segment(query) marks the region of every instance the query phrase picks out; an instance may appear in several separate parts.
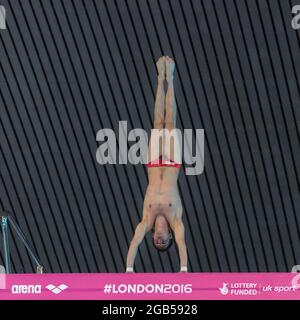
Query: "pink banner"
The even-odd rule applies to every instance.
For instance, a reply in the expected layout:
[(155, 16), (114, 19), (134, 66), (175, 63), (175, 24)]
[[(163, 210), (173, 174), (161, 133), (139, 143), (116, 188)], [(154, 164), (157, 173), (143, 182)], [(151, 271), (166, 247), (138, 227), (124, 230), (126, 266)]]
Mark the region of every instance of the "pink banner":
[(182, 273), (162, 274), (146, 273), (140, 274), (134, 273), (132, 274), (34, 274), (0, 275), (0, 300), (23, 300), (27, 299), (44, 300), (157, 300), (300, 300), (300, 274), (294, 273)]

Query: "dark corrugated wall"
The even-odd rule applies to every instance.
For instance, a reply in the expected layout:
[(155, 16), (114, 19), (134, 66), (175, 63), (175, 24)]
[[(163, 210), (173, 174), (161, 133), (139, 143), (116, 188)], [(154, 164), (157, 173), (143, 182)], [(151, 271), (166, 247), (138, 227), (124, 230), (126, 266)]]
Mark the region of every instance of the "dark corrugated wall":
[[(191, 271), (290, 271), (293, 265), (300, 263), (300, 199), (299, 194), (300, 116), (299, 101), (300, 89), (300, 33), (291, 28), (291, 7), (298, 1), (278, 0), (105, 0), (1, 0), (7, 11), (7, 31), (0, 30), (0, 208), (15, 212), (16, 218), (48, 272), (123, 272), (129, 243), (142, 212), (143, 197), (147, 184), (146, 167), (129, 165), (101, 166), (96, 163), (96, 132), (104, 127), (118, 130), (118, 120), (128, 120), (128, 129), (139, 128), (151, 129), (156, 83), (155, 62), (160, 55), (169, 55), (175, 58), (177, 65), (175, 89), (178, 108), (178, 127), (183, 128), (205, 128), (205, 172), (199, 176), (186, 176), (181, 172), (179, 184), (184, 206), (184, 219)], [(167, 253), (159, 253), (152, 247), (150, 234), (141, 246), (135, 269), (140, 272), (178, 271), (179, 263), (175, 246)], [(11, 236), (13, 272), (32, 272), (33, 268), (24, 249), (15, 238)]]

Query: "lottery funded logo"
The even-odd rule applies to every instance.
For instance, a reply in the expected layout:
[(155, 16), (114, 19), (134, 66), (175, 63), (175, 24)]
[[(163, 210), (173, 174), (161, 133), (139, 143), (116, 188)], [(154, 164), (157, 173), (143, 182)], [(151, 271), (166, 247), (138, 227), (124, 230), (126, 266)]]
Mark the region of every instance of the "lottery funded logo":
[(221, 287), (219, 289), (221, 294), (224, 295), (231, 295), (236, 296), (240, 295), (247, 296), (254, 296), (258, 294), (259, 293), (258, 284), (256, 283), (242, 283), (239, 282), (235, 283), (223, 283)]

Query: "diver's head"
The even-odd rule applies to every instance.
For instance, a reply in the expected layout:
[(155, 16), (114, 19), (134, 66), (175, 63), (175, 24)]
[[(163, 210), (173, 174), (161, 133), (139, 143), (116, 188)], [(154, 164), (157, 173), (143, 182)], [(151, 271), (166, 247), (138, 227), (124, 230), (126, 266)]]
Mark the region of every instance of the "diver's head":
[(154, 226), (154, 230), (152, 236), (153, 245), (154, 245), (156, 249), (160, 251), (164, 251), (168, 250), (171, 245), (172, 245), (173, 239), (172, 233), (169, 227), (169, 225), (165, 217), (161, 215), (160, 215), (156, 217), (156, 218)]

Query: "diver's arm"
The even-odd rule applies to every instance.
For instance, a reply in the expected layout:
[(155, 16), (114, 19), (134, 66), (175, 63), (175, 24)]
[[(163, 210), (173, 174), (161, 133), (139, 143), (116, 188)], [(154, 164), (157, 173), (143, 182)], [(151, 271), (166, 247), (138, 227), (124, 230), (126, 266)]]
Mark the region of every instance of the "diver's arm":
[(173, 229), (175, 236), (175, 240), (178, 247), (180, 260), (180, 271), (183, 272), (187, 272), (187, 265), (188, 261), (186, 245), (185, 240), (185, 232), (184, 225), (181, 218), (177, 218), (174, 223), (173, 225)]
[(126, 267), (126, 272), (133, 272), (134, 263), (138, 248), (144, 237), (147, 231), (147, 221), (144, 219), (137, 225), (134, 236), (130, 244), (129, 251), (128, 251)]

